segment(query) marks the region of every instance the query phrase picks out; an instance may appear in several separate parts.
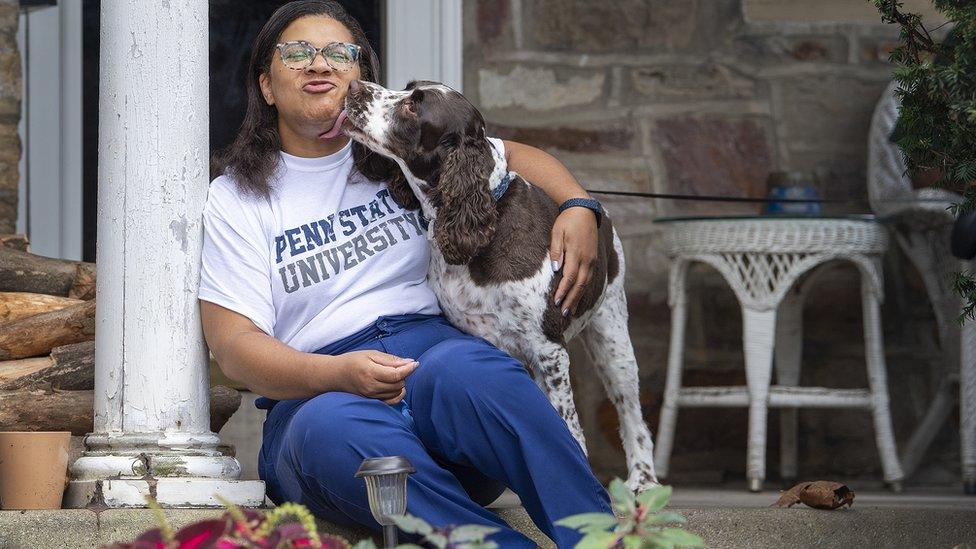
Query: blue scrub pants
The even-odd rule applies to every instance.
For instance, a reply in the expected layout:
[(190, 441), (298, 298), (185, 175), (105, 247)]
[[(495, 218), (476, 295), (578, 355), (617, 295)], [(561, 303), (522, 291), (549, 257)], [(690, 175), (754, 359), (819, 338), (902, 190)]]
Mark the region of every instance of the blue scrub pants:
[(520, 362), (483, 340), (458, 331), (442, 317), (416, 314), (382, 317), (365, 329), (315, 352), (333, 355), (358, 350), (376, 350), (417, 360), (421, 364), (406, 380), (406, 398), (396, 405), (343, 392), (328, 392), (309, 399), (275, 401), (261, 397), (256, 406), (268, 409), (259, 461), (260, 477), (266, 481), (269, 496), (274, 502), (295, 501), (307, 506), (315, 515), (335, 523), (381, 529), (369, 511), (364, 480), (353, 476), (364, 458), (399, 455), (407, 458), (417, 470), (408, 479), (407, 511), (435, 526), (478, 524), (502, 529), (490, 538), (503, 547), (535, 547), (534, 543), (485, 508), (507, 486), (517, 493), (531, 518), (560, 547), (572, 547), (580, 538), (578, 532), (552, 523), (567, 516), (587, 512), (612, 512), (608, 495), (593, 474), (583, 452), (565, 424)]

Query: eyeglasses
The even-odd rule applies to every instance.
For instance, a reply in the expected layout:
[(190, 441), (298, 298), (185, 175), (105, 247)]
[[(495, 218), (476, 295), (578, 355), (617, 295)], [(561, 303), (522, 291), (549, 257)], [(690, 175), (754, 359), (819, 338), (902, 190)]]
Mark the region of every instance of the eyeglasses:
[(284, 65), (292, 70), (303, 70), (312, 64), (316, 56), (320, 52), (329, 67), (338, 72), (348, 72), (360, 58), (361, 47), (355, 44), (336, 42), (329, 43), (320, 49), (303, 40), (280, 43), (276, 45)]

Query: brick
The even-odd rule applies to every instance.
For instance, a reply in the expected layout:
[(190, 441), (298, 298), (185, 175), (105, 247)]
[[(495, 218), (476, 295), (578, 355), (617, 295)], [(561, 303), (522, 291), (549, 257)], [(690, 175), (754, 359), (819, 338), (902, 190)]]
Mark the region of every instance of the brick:
[[(881, 24), (879, 12), (871, 2), (862, 2), (846, 0), (819, 0), (813, 3), (806, 0), (744, 0), (744, 10), (748, 21), (783, 22), (853, 22)], [(902, 0), (905, 10), (923, 14), (926, 24), (937, 24), (944, 21), (930, 0)]]
[(617, 2), (587, 2), (571, 0), (536, 0), (525, 5), (528, 16), (528, 31), (526, 35), (537, 45), (548, 49), (591, 52), (619, 51), (638, 47), (643, 33), (650, 30), (651, 10), (650, 3), (639, 0), (625, 0)]
[(719, 98), (750, 98), (756, 95), (757, 82), (727, 65), (708, 62), (702, 64), (686, 65), (668, 65), (636, 68), (630, 71), (630, 79), (635, 93), (630, 96), (638, 98), (650, 97), (657, 100)]
[[(651, 170), (638, 167), (631, 168), (621, 167), (603, 167), (596, 165), (596, 160), (603, 157), (598, 155), (592, 162), (587, 158), (577, 157), (564, 159), (567, 165), (576, 176), (586, 187), (594, 189), (620, 191), (651, 191), (653, 174)], [(616, 207), (631, 205), (633, 201), (623, 197), (606, 197), (606, 201), (619, 201), (623, 204), (615, 204)]]
[(478, 0), (476, 9), (477, 17), (477, 30), (479, 40), (485, 45), (496, 41), (506, 33), (506, 31), (511, 29), (511, 14), (509, 0)]
[(556, 70), (548, 67), (527, 67), (523, 65), (517, 65), (512, 68), (482, 68), (478, 70), (478, 94), (481, 107), (486, 109), (521, 108), (533, 111), (544, 111), (592, 104), (603, 96), (606, 77), (602, 72), (586, 71), (562, 71), (563, 74), (557, 74)]
[(20, 100), (22, 93), (22, 70), (19, 56), (15, 46), (11, 52), (0, 55), (0, 113), (9, 113), (16, 112), (19, 116), (20, 108)]
[[(663, 156), (666, 172), (663, 192), (702, 195), (761, 197), (765, 195), (765, 181), (773, 165), (767, 136), (762, 124), (752, 119), (734, 120), (685, 118), (659, 120), (653, 133)], [(672, 213), (693, 211), (713, 213), (717, 210), (727, 212), (736, 210), (732, 205), (710, 203), (676, 202), (670, 205)]]
[(855, 76), (837, 75), (817, 75), (791, 78), (777, 83), (781, 103), (777, 108), (781, 120), (780, 127), (786, 130), (777, 137), (790, 142), (824, 148), (842, 148), (846, 145), (865, 147), (871, 117), (877, 101), (888, 82), (884, 80), (864, 80)]
[(16, 226), (17, 206), (15, 204), (8, 206), (6, 205), (0, 206), (0, 230), (5, 234), (11, 234), (15, 233), (17, 229)]
[(862, 62), (867, 63), (871, 63), (890, 64), (889, 57), (892, 52), (901, 44), (896, 38), (873, 39), (862, 39), (860, 43), (860, 48), (859, 57)]
[(526, 36), (538, 47), (555, 50), (588, 53), (623, 52), (628, 53), (638, 50), (659, 52), (696, 51), (707, 50), (724, 39), (741, 22), (736, 0), (623, 0), (615, 2), (595, 2), (583, 0), (534, 0), (527, 3)]
[(781, 64), (812, 62), (845, 64), (848, 60), (849, 43), (846, 37), (840, 34), (830, 35), (800, 35), (796, 36), (778, 34), (774, 35), (738, 35), (732, 42), (733, 51), (738, 58), (752, 65)]
[(12, 0), (5, 0), (0, 3), (0, 36), (6, 35), (15, 36), (19, 25), (19, 3)]
[(16, 125), (7, 124), (9, 125), (0, 125), (0, 164), (17, 165), (19, 161), (21, 153), (21, 143)]
[(15, 191), (13, 194), (4, 193), (0, 194), (0, 233), (6, 234), (10, 234), (15, 232), (16, 221), (17, 217), (17, 195)]
[(630, 152), (635, 149), (635, 135), (633, 129), (626, 127), (596, 128), (546, 127), (531, 128), (493, 125), (489, 125), (489, 133), (497, 137), (531, 145), (543, 149), (594, 154), (599, 153), (615, 153)]

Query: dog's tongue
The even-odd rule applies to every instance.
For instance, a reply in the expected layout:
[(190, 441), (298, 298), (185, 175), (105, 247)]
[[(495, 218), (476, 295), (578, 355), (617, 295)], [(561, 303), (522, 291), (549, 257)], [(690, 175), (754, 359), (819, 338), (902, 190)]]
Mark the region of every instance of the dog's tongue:
[(347, 118), (345, 111), (342, 111), (337, 117), (332, 128), (326, 132), (319, 135), (319, 139), (330, 139), (335, 137), (339, 135), (341, 131), (343, 123)]

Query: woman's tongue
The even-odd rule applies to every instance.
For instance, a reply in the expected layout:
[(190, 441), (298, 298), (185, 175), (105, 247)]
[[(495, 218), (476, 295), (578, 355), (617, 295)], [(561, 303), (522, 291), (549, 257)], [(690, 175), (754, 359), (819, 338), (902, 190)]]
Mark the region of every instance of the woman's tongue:
[(347, 117), (345, 111), (342, 111), (337, 117), (331, 129), (319, 135), (319, 139), (329, 139), (333, 138), (337, 136), (341, 133), (342, 126)]

